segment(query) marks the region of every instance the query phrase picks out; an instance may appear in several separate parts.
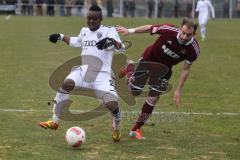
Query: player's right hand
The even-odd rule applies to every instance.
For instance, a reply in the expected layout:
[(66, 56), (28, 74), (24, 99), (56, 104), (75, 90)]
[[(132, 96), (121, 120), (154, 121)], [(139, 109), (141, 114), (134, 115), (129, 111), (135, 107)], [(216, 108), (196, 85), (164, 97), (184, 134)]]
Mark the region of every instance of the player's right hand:
[(51, 34), (49, 37), (49, 41), (53, 43), (56, 43), (58, 40), (62, 39), (61, 38), (60, 34)]
[(128, 29), (122, 26), (118, 25), (117, 26), (116, 28), (117, 32), (118, 32), (122, 34), (123, 36), (127, 36), (129, 33)]

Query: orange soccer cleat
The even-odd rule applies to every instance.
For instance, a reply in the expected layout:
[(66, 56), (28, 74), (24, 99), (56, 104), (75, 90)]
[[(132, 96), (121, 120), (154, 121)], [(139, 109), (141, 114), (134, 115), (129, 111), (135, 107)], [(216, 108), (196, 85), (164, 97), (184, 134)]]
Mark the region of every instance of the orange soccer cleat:
[(45, 122), (41, 122), (40, 121), (39, 126), (45, 129), (49, 129), (48, 128), (50, 129), (57, 130), (57, 129), (59, 125), (53, 121), (51, 120)]
[(134, 61), (130, 60), (126, 63), (128, 64), (119, 69), (118, 74), (117, 74), (119, 78), (123, 78), (123, 77), (127, 76), (128, 79), (133, 73), (134, 71)]
[(129, 132), (129, 136), (133, 139), (143, 140), (146, 138), (142, 136), (142, 133), (140, 129), (135, 130), (137, 131), (132, 131), (132, 130)]

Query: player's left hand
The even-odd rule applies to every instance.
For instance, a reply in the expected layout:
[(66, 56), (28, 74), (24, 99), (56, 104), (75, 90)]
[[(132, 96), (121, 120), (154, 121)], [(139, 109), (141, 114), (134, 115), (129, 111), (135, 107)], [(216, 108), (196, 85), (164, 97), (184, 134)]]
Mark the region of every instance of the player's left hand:
[(177, 107), (180, 105), (181, 100), (180, 99), (181, 95), (181, 91), (177, 90), (174, 92), (174, 100)]
[(115, 41), (113, 38), (105, 38), (96, 43), (97, 48), (100, 50), (102, 50), (108, 48), (110, 46), (114, 45)]

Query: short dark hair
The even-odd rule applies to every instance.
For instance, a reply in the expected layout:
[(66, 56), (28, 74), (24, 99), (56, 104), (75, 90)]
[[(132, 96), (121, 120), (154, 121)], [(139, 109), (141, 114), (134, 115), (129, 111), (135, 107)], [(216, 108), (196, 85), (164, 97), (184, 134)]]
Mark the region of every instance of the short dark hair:
[(194, 29), (194, 33), (195, 33), (198, 27), (198, 23), (194, 22), (194, 20), (189, 18), (184, 18), (182, 22), (182, 23), (181, 27), (185, 25), (188, 27), (193, 27)]
[(102, 9), (97, 5), (93, 5), (89, 8), (89, 12), (90, 11), (102, 12)]

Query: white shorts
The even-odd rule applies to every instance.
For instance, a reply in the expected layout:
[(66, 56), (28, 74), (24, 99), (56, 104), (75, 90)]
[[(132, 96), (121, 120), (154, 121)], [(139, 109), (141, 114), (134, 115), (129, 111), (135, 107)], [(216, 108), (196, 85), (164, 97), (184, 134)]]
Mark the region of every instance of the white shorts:
[(84, 65), (80, 66), (73, 68), (71, 72), (66, 78), (66, 79), (70, 79), (74, 81), (75, 83), (75, 89), (84, 90), (89, 90), (93, 91), (96, 97), (97, 98), (103, 100), (104, 103), (111, 101), (118, 101), (118, 96), (115, 87), (115, 82), (110, 73), (106, 71), (87, 71), (87, 65)]
[(208, 22), (208, 15), (200, 15), (198, 18), (199, 25), (206, 25)]

